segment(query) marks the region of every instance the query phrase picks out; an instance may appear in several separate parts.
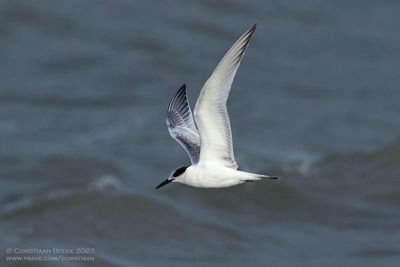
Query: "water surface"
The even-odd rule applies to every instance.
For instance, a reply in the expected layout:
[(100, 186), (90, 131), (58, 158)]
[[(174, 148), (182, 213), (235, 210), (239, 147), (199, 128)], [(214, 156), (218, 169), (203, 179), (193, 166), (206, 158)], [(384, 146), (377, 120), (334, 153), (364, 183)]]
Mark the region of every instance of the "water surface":
[[(0, 2), (0, 235), (1, 266), (152, 266), (361, 266), (394, 266), (400, 263), (400, 125), (400, 75), (399, 3), (395, 1), (276, 1), (152, 1), (33, 1), (12, 0)], [(225, 189), (201, 190), (174, 184), (157, 191), (153, 187), (167, 177), (172, 170), (190, 162), (184, 151), (169, 136), (164, 122), (168, 101), (182, 83), (186, 83), (193, 106), (202, 85), (227, 49), (254, 22), (258, 27), (235, 80), (229, 104), (236, 157), (241, 169), (282, 176), (279, 181), (263, 181)], [(96, 262), (5, 262), (6, 248), (28, 248), (67, 247), (88, 247), (96, 249)]]

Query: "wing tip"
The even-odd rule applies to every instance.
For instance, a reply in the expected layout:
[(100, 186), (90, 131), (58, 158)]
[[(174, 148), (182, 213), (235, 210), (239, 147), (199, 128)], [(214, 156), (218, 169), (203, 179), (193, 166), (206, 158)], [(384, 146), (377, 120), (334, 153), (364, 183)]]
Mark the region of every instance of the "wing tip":
[(242, 36), (242, 37), (246, 37), (246, 39), (250, 39), (253, 34), (256, 30), (258, 25), (257, 23), (253, 24)]
[(167, 112), (172, 110), (172, 108), (177, 100), (182, 98), (183, 96), (186, 100), (186, 85), (184, 82), (179, 89), (176, 92), (171, 99), (168, 106)]
[(256, 22), (255, 25), (254, 23), (250, 29), (249, 29), (245, 35), (246, 36), (247, 36), (246, 40), (247, 38), (246, 43), (248, 43), (249, 42), (254, 32), (256, 31), (257, 27), (258, 24)]
[(236, 65), (240, 62), (248, 46), (257, 27), (257, 23), (254, 23), (251, 28), (246, 31), (239, 40), (242, 39), (243, 41), (242, 46), (241, 46), (239, 55), (235, 64)]
[(176, 98), (174, 97), (179, 96), (183, 93), (185, 96), (186, 94), (186, 85), (184, 82), (179, 89), (178, 89), (173, 98)]

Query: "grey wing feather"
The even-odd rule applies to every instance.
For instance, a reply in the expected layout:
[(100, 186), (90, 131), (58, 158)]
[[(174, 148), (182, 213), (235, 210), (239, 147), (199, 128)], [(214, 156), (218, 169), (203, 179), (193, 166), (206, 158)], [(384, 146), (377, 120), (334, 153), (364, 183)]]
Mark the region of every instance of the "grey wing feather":
[(198, 131), (195, 124), (189, 104), (186, 92), (186, 87), (184, 83), (172, 98), (169, 104), (167, 112), (167, 117), (166, 121), (170, 135), (185, 149), (189, 156), (193, 165), (198, 162), (200, 154), (200, 139)]
[(234, 157), (230, 122), (226, 105), (234, 78), (243, 56), (255, 30), (257, 25), (254, 25), (242, 35), (228, 51), (217, 66), (212, 74), (203, 87), (201, 91), (194, 110), (194, 115), (201, 139), (201, 156), (200, 161), (220, 161), (224, 166), (236, 169), (238, 167)]

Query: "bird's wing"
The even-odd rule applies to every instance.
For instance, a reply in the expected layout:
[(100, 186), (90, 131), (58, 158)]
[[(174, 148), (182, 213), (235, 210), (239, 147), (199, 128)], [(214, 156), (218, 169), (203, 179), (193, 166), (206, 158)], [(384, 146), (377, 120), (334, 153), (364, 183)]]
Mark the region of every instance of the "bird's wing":
[(184, 83), (172, 98), (169, 104), (167, 112), (167, 117), (166, 121), (170, 135), (180, 144), (181, 144), (188, 154), (191, 160), (191, 163), (194, 164), (198, 162), (200, 153), (200, 138), (195, 124), (193, 118), (191, 110), (189, 104), (186, 92), (186, 87)]
[(225, 166), (232, 168), (237, 169), (237, 164), (234, 158), (231, 129), (226, 104), (234, 77), (239, 66), (246, 49), (253, 34), (256, 29), (255, 25), (245, 32), (227, 52), (203, 87), (201, 91), (194, 110), (194, 115), (200, 136), (201, 144), (200, 162), (205, 161), (218, 161)]

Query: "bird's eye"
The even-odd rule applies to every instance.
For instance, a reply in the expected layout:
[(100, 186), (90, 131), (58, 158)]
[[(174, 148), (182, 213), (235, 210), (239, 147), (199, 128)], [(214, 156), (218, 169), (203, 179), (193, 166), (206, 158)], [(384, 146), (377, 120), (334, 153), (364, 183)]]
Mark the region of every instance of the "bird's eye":
[(183, 167), (182, 167), (176, 170), (175, 171), (172, 176), (175, 177), (177, 177), (184, 173), (187, 168), (187, 166)]

